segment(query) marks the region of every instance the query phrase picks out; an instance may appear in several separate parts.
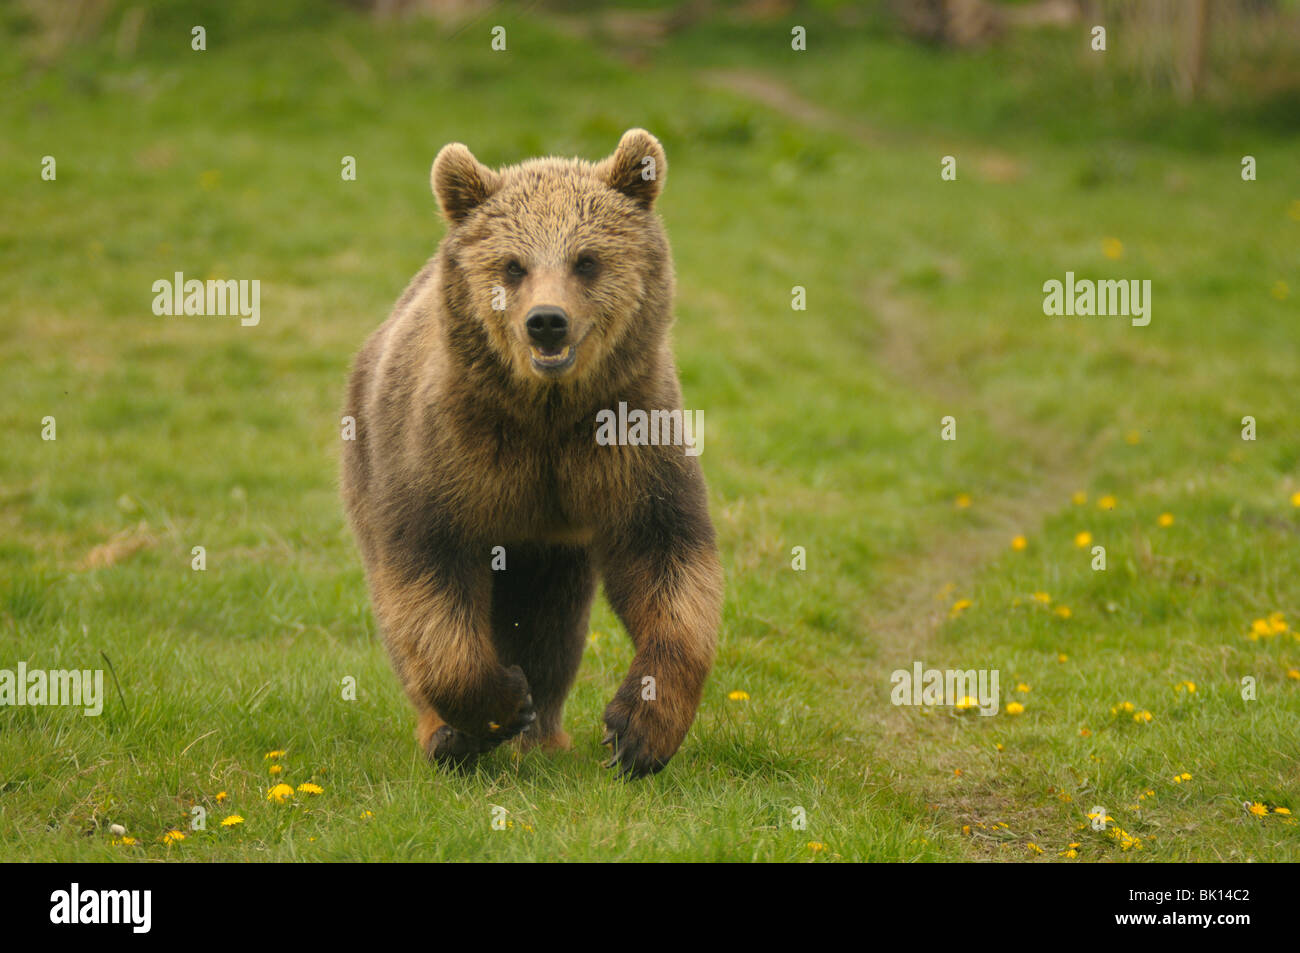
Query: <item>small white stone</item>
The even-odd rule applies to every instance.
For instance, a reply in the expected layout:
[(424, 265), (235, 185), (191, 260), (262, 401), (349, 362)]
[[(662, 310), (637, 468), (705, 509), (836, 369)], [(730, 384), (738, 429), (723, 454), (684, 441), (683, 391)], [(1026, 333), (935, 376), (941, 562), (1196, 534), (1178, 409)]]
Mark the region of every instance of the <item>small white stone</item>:
[(109, 829), (112, 834), (119, 837), (123, 836), (127, 833), (125, 827), (119, 824), (112, 824)]

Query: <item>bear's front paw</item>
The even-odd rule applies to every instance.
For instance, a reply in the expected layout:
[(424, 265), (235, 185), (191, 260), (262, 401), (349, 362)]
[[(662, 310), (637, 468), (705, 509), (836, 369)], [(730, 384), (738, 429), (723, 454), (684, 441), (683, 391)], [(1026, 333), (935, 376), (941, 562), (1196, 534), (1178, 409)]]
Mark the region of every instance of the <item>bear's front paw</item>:
[(519, 666), (515, 665), (504, 670), (504, 697), (499, 707), (500, 714), (487, 722), (483, 729), (482, 741), (486, 751), (528, 730), (537, 719), (537, 713), (526, 677)]
[(435, 730), (426, 744), (426, 754), (434, 762), (458, 768), (468, 767), (478, 755), (487, 750), (480, 740), (473, 736), (444, 724)]
[(645, 700), (635, 691), (629, 700), (621, 690), (606, 708), (604, 718), (607, 730), (601, 744), (611, 746), (612, 756), (605, 766), (614, 769), (619, 776), (629, 779), (641, 778), (658, 772), (666, 765), (678, 748), (689, 726), (689, 720), (684, 726), (677, 723), (669, 714), (670, 709), (660, 700)]

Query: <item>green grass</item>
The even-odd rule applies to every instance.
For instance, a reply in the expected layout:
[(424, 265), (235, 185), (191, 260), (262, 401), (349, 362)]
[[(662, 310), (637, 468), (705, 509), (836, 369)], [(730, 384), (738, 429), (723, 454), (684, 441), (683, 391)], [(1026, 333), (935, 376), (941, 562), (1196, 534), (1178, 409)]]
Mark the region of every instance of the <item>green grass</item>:
[[(1300, 626), (1300, 430), (1296, 429), (1297, 139), (1231, 97), (1183, 111), (1098, 70), (1060, 36), (1036, 33), (989, 52), (940, 54), (809, 18), (825, 47), (790, 54), (787, 27), (700, 25), (631, 63), (612, 45), (506, 9), (510, 52), (492, 54), (481, 22), (458, 32), (424, 22), (377, 24), (339, 12), (302, 28), (285, 11), (213, 7), (206, 54), (188, 50), (190, 18), (167, 5), (146, 20), (133, 56), (115, 53), (113, 29), (50, 63), (6, 57), (0, 119), (0, 377), (0, 668), (116, 668), (100, 718), (52, 707), (0, 710), (0, 857), (23, 859), (1051, 860), (1077, 841), (1079, 860), (1300, 860), (1300, 832), (1288, 817), (1251, 817), (1244, 800), (1299, 810), (1300, 645), (1293, 632), (1251, 642), (1251, 620), (1279, 610)], [(386, 662), (337, 497), (338, 412), (349, 359), (441, 237), (427, 170), (441, 144), (461, 139), (492, 165), (550, 152), (602, 157), (633, 124), (660, 135), (671, 165), (660, 207), (673, 241), (679, 279), (676, 347), (688, 406), (707, 410), (705, 467), (729, 585), (718, 661), (697, 722), (670, 768), (649, 782), (620, 785), (599, 767), (600, 714), (631, 659), (627, 640), (604, 602), (565, 719), (576, 748), (564, 755), (496, 753), (469, 775), (440, 774), (416, 752), (412, 715)], [(932, 668), (995, 668), (1023, 714), (989, 717), (890, 706), (890, 673), (919, 661)], [(1153, 280), (1153, 323), (1043, 316), (1041, 284), (1065, 273)], [(154, 317), (150, 285), (174, 273), (262, 280), (262, 320)], [(272, 805), (266, 752), (276, 749), (288, 783), (317, 782), (325, 793)], [(818, 105), (813, 113), (715, 77), (738, 69)], [(118, 535), (144, 544), (107, 568), (87, 568), (90, 551)], [(1100, 804), (1142, 847), (1080, 826)], [(209, 824), (171, 848), (158, 841), (203, 806)], [(1105, 573), (1073, 541), (1083, 530), (1108, 551)], [(1243, 153), (1259, 158), (1260, 181), (1240, 181)], [(1124, 701), (1153, 714), (1149, 724), (1110, 711)], [(940, 156), (958, 157), (958, 181), (939, 180)], [(357, 156), (358, 181), (340, 180), (341, 156)], [(57, 157), (57, 181), (39, 179), (40, 156)], [(943, 416), (958, 418), (958, 440), (938, 439)], [(790, 311), (792, 286), (807, 288), (808, 311)], [(1245, 414), (1258, 420), (1257, 442), (1239, 439)], [(39, 439), (44, 416), (57, 417), (58, 440)], [(791, 570), (791, 547), (806, 547), (807, 571)], [(1257, 700), (1242, 701), (1242, 677), (1257, 679)], [(207, 548), (206, 572), (189, 568), (197, 545)], [(112, 844), (114, 822), (140, 843)]]

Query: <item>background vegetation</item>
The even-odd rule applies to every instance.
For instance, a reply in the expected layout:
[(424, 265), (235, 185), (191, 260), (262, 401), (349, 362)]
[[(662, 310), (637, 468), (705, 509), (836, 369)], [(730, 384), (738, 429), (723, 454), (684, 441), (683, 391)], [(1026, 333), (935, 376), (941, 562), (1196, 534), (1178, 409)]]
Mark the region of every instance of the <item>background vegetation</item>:
[[(1297, 427), (1298, 79), (1293, 5), (1253, 5), (1218, 25), (1196, 93), (1134, 56), (1142, 35), (1111, 5), (1041, 26), (1008, 25), (964, 43), (911, 36), (889, 8), (782, 4), (599, 11), (564, 5), (474, 5), (440, 17), (311, 3), (11, 4), (0, 9), (0, 200), (0, 668), (115, 668), (101, 717), (53, 707), (0, 710), (0, 855), (7, 859), (1296, 860), (1300, 732), (1300, 431)], [(499, 752), (466, 777), (430, 769), (412, 742), (413, 719), (381, 648), (336, 493), (339, 411), (349, 359), (441, 238), (427, 171), (439, 146), (460, 139), (491, 165), (549, 153), (601, 158), (635, 124), (661, 137), (671, 166), (661, 204), (680, 273), (676, 346), (688, 406), (706, 410), (705, 457), (729, 587), (719, 660), (696, 725), (668, 771), (645, 783), (619, 784), (599, 768), (600, 713), (631, 658), (626, 638), (602, 601), (566, 721), (576, 749), (554, 756)], [(925, 666), (1001, 670), (1004, 709), (996, 717), (890, 705), (890, 672)], [(1152, 280), (1152, 322), (1043, 316), (1042, 283), (1065, 274)], [(260, 326), (220, 317), (154, 317), (151, 284), (175, 273), (262, 281)], [(1089, 50), (1090, 15), (1111, 17), (1107, 53)], [(1107, 571), (1092, 571), (1090, 545), (1106, 546)], [(492, 26), (507, 28), (507, 52), (490, 50)], [(807, 52), (791, 50), (792, 26), (807, 27)], [(956, 417), (958, 440), (939, 440), (943, 416)], [(1257, 158), (1258, 181), (1241, 180), (1242, 156)], [(1102, 832), (1087, 824), (1094, 805), (1113, 818)], [(190, 50), (193, 25), (206, 27), (207, 51)], [(793, 286), (807, 288), (807, 311), (791, 311)], [(207, 547), (207, 571), (190, 570), (195, 545)], [(357, 157), (357, 181), (339, 177), (345, 155)], [(57, 157), (57, 180), (41, 180), (44, 155)], [(278, 781), (296, 789), (282, 804), (267, 797)], [(57, 441), (40, 439), (44, 416), (57, 418)], [(944, 155), (956, 157), (956, 181), (939, 178)], [(206, 809), (207, 830), (189, 828), (194, 806)], [(1258, 440), (1241, 439), (1244, 416), (1257, 420)]]

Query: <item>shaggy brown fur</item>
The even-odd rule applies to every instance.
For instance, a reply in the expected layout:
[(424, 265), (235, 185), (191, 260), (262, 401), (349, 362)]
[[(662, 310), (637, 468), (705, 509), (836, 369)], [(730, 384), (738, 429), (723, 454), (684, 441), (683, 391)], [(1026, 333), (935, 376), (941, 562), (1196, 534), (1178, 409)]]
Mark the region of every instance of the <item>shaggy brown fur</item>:
[[(596, 414), (625, 401), (630, 408), (680, 410), (681, 396), (668, 340), (674, 282), (668, 240), (653, 207), (667, 170), (661, 145), (644, 129), (625, 132), (614, 155), (598, 163), (547, 157), (492, 172), (460, 144), (447, 145), (434, 160), (431, 183), (450, 228), (437, 253), (409, 285), (389, 319), (369, 338), (355, 362), (345, 412), (357, 420), (356, 439), (344, 444), (342, 493), (367, 571), (372, 599), (393, 664), (419, 715), (418, 740), (432, 759), (461, 765), (515, 735), (546, 747), (568, 747), (561, 714), (581, 657), (598, 575), (637, 649), (630, 671), (604, 713), (613, 766), (631, 777), (656, 772), (675, 754), (694, 718), (713, 659), (723, 588), (702, 471), (681, 446), (602, 446), (596, 442)], [(542, 363), (524, 322), (538, 305), (563, 309), (576, 350), (566, 368)], [(505, 548), (506, 570), (492, 570), (493, 548)]]

